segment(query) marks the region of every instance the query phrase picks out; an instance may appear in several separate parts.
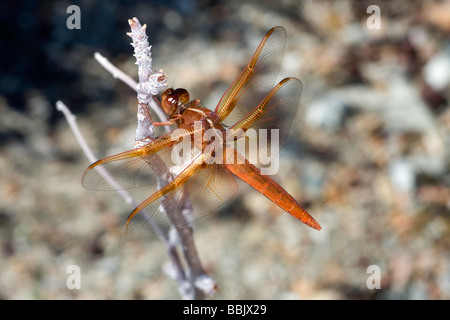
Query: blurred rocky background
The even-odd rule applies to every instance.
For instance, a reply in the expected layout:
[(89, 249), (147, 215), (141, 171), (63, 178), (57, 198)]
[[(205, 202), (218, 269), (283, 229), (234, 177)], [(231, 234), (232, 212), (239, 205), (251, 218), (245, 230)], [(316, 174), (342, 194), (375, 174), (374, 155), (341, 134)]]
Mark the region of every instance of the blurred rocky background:
[[(226, 88), (246, 64), (265, 33), (276, 24), (287, 28), (287, 48), (280, 77), (297, 76), (304, 84), (301, 107), (281, 156), (279, 174), (274, 178), (308, 209), (324, 228), (319, 232), (306, 227), (243, 183), (236, 199), (198, 223), (195, 233), (198, 251), (206, 269), (220, 287), (214, 299), (450, 299), (450, 176), (449, 172), (450, 114), (450, 1), (350, 1), (238, 0), (228, 1), (1, 1), (0, 10), (0, 299), (179, 299), (176, 283), (167, 277), (160, 269), (167, 259), (164, 247), (159, 241), (128, 243), (121, 238), (124, 221), (132, 209), (112, 192), (85, 191), (79, 181), (88, 164), (62, 114), (55, 110), (55, 101), (63, 100), (77, 117), (78, 124), (98, 158), (133, 148), (136, 121), (136, 95), (130, 88), (113, 77), (92, 58), (96, 50), (133, 77), (137, 77), (127, 19), (135, 17), (147, 25), (153, 52), (153, 67), (165, 69), (171, 86), (186, 88), (212, 110)], [(78, 5), (81, 10), (81, 30), (69, 30), (66, 25), (68, 5)], [(81, 272), (81, 290), (69, 290), (66, 285), (68, 266), (79, 265)], [(380, 8), (381, 29), (370, 29), (367, 22), (374, 12), (366, 13), (370, 4)], [(380, 289), (369, 289), (366, 282), (375, 274), (367, 270), (372, 265), (379, 267)]]

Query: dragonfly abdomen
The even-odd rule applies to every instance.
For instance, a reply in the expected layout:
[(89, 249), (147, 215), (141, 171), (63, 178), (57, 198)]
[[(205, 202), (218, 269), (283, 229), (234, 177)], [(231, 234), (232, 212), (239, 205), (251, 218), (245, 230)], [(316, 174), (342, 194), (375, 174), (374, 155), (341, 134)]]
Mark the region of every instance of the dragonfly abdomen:
[(300, 205), (289, 193), (273, 180), (267, 176), (262, 175), (259, 169), (255, 166), (249, 163), (244, 164), (226, 164), (227, 168), (235, 175), (258, 191), (280, 207), (282, 209), (312, 228), (319, 230), (322, 228), (317, 221), (303, 208)]

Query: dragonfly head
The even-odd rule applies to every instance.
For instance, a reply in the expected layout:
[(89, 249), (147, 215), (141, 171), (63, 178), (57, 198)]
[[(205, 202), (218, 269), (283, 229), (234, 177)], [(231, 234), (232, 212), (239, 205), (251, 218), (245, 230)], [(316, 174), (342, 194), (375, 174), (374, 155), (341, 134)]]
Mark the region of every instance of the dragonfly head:
[(168, 116), (172, 116), (175, 114), (180, 112), (180, 106), (189, 103), (189, 94), (187, 90), (182, 88), (175, 89), (169, 88), (162, 93), (161, 104), (164, 111)]

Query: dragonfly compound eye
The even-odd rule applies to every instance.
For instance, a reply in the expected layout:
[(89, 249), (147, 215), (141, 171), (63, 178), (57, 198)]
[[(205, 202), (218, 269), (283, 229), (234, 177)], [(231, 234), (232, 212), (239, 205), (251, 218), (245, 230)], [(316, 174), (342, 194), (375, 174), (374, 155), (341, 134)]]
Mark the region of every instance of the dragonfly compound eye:
[(174, 108), (175, 110), (178, 103), (178, 94), (176, 94), (174, 89), (170, 88), (169, 88), (162, 93), (161, 102), (162, 107), (165, 113), (169, 116), (173, 114)]
[(173, 93), (178, 95), (178, 102), (184, 104), (188, 103), (190, 98), (189, 94), (187, 90), (182, 88), (179, 88), (174, 91), (175, 92)]

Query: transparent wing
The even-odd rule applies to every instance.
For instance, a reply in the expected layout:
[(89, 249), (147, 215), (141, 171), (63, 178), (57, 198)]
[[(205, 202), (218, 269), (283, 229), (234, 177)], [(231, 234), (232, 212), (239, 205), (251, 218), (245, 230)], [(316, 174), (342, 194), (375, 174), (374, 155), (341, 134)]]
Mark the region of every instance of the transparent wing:
[(159, 234), (165, 234), (173, 228), (185, 226), (215, 210), (224, 203), (233, 197), (238, 188), (237, 184), (231, 172), (222, 165), (214, 164), (206, 166), (199, 166), (190, 176), (187, 180), (177, 184), (176, 180), (171, 188), (171, 184), (160, 190), (145, 201), (131, 213), (127, 220), (124, 232), (124, 238), (129, 241), (133, 241), (153, 237)]
[(253, 56), (249, 64), (235, 80), (226, 91), (219, 102), (215, 110), (223, 124), (227, 126), (231, 126), (235, 124), (245, 116), (250, 111), (256, 107), (273, 87), (280, 69), (284, 53), (286, 38), (286, 32), (284, 28), (280, 27), (274, 27), (266, 34)]
[(286, 78), (271, 90), (260, 104), (252, 110), (240, 121), (229, 130), (232, 135), (241, 130), (246, 134), (241, 137), (249, 148), (242, 149), (242, 141), (237, 140), (234, 147), (252, 163), (261, 167), (267, 160), (261, 161), (261, 155), (272, 158), (277, 156), (288, 136), (290, 128), (298, 110), (302, 91), (302, 84), (300, 80), (295, 78)]
[(141, 149), (127, 151), (116, 155), (105, 158), (94, 163), (84, 172), (82, 179), (82, 184), (86, 189), (95, 190), (104, 190), (108, 191), (115, 190), (120, 190), (143, 186), (156, 185), (158, 177), (164, 177), (164, 175), (172, 165), (170, 157), (171, 148), (163, 148), (162, 150), (152, 153), (144, 153)]
[[(155, 185), (161, 179), (168, 181), (172, 179), (185, 167), (190, 164), (187, 162), (182, 165), (173, 158), (173, 149), (181, 139), (187, 139), (189, 141), (196, 130), (177, 130), (165, 136), (164, 136), (141, 148), (128, 151), (102, 159), (92, 164), (87, 168), (82, 177), (82, 184), (86, 189), (95, 190), (104, 190), (108, 191), (128, 189), (142, 186)], [(191, 157), (186, 157), (186, 159), (193, 159), (193, 153), (199, 151), (194, 148), (190, 150), (192, 152)]]

